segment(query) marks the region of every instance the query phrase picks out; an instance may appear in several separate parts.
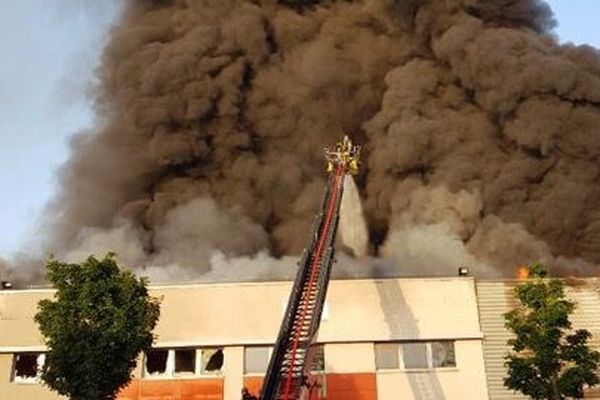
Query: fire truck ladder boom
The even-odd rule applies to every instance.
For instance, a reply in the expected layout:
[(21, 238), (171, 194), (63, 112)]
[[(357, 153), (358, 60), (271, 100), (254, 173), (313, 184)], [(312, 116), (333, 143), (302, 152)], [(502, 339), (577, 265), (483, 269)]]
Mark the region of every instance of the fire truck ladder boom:
[(334, 248), (345, 174), (355, 173), (358, 167), (359, 147), (353, 145), (347, 136), (342, 142), (337, 144), (334, 150), (325, 149), (329, 175), (320, 210), (315, 219), (308, 247), (303, 252), (287, 306), (262, 387), (261, 400), (297, 400), (302, 395), (312, 359), (311, 346), (318, 330), (334, 258)]

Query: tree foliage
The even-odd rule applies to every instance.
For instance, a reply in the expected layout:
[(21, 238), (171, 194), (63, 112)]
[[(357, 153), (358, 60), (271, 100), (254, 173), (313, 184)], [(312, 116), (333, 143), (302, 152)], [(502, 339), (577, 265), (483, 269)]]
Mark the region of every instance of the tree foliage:
[(130, 271), (120, 271), (113, 254), (109, 254), (101, 260), (91, 257), (81, 264), (70, 264), (51, 259), (47, 264), (47, 277), (57, 290), (53, 298), (40, 301), (35, 319), (48, 347), (45, 364), (42, 371), (42, 381), (52, 389), (75, 400), (105, 400), (114, 399), (118, 391), (130, 381), (138, 354), (151, 346), (154, 338), (152, 333), (159, 316), (159, 301), (149, 296), (147, 289), (147, 282), (144, 278), (138, 279)]
[(505, 314), (506, 327), (516, 335), (508, 343), (514, 351), (505, 357), (508, 370), (508, 375), (504, 382), (507, 387), (537, 400), (545, 399), (558, 400), (570, 398), (582, 398), (584, 385), (593, 386), (599, 383), (597, 372), (600, 362), (600, 353), (589, 348), (587, 342), (591, 336), (590, 332), (584, 329), (572, 331), (569, 317), (575, 309), (575, 303), (565, 298), (563, 283), (557, 279), (545, 279), (546, 273), (542, 265), (534, 264), (528, 268), (533, 280), (522, 283), (515, 288), (515, 294), (520, 303), (519, 307)]

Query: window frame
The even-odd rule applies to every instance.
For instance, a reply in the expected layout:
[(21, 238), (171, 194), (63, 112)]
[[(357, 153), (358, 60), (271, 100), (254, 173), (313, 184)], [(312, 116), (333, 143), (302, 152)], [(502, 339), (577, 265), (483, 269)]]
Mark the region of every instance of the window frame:
[[(201, 349), (190, 347), (181, 347), (179, 348), (174, 348), (169, 350), (169, 355), (168, 357), (172, 355), (173, 360), (172, 364), (173, 368), (172, 372), (172, 376), (177, 378), (184, 377), (188, 377), (196, 375), (199, 375), (199, 367), (198, 362), (201, 361), (201, 356), (202, 352)], [(193, 358), (194, 366), (193, 371), (176, 371), (177, 365), (177, 357), (176, 355), (177, 351), (193, 351)], [(167, 366), (168, 364), (168, 358), (167, 360)]]
[[(407, 373), (441, 371), (453, 371), (458, 370), (458, 364), (456, 358), (456, 339), (440, 339), (438, 340), (406, 341), (392, 341), (374, 342), (373, 353), (375, 364), (375, 369), (377, 373), (398, 372)], [(418, 343), (425, 344), (426, 346), (427, 367), (423, 368), (406, 368), (404, 360), (404, 345), (411, 343)], [(432, 345), (437, 342), (449, 342), (452, 344), (454, 351), (454, 366), (438, 367), (434, 367)], [(379, 368), (377, 362), (375, 346), (379, 344), (393, 344), (397, 346), (398, 368)]]
[[(432, 369), (439, 370), (458, 369), (458, 364), (456, 358), (456, 340), (441, 339), (441, 340), (430, 341), (428, 346), (429, 350), (429, 355), (431, 363)], [(454, 365), (445, 367), (441, 366), (436, 367), (434, 366), (433, 351), (433, 343), (442, 343), (447, 342), (452, 345), (452, 349)]]
[[(225, 348), (217, 346), (218, 347), (204, 347), (196, 349), (196, 375), (205, 377), (209, 378), (217, 376), (223, 376), (224, 372), (225, 364)], [(220, 350), (223, 355), (223, 362), (220, 369), (214, 372), (210, 371), (204, 372), (205, 370), (203, 362), (203, 353), (207, 350), (215, 350), (215, 354)]]
[(142, 373), (143, 378), (148, 379), (159, 379), (162, 377), (170, 377), (169, 371), (173, 370), (174, 366), (170, 365), (172, 361), (171, 359), (170, 348), (153, 348), (149, 351), (167, 351), (167, 358), (165, 362), (165, 371), (161, 373), (149, 373), (147, 368), (148, 356), (148, 352), (144, 352), (143, 358)]
[[(269, 365), (270, 360), (272, 356), (274, 345), (252, 345), (248, 346), (244, 346), (243, 361), (243, 377), (257, 377), (266, 375)], [(268, 348), (267, 357), (268, 357), (266, 366), (264, 372), (246, 372), (246, 348)], [(326, 362), (325, 343), (315, 343), (311, 346), (314, 346), (320, 348), (323, 354), (323, 368), (319, 369), (311, 370), (310, 373), (315, 374), (322, 375), (326, 373), (327, 366)]]
[[(400, 343), (399, 348), (399, 357), (400, 366), (403, 371), (419, 371), (430, 370), (434, 369), (433, 367), (433, 363), (431, 347), (431, 341), (408, 341)], [(410, 344), (418, 345), (420, 344), (425, 345), (425, 359), (427, 366), (425, 367), (416, 367), (410, 368), (406, 367), (404, 356), (405, 354), (405, 345)]]
[[(314, 369), (311, 367), (310, 373), (318, 375), (321, 374), (321, 375), (326, 373), (327, 369), (326, 355), (325, 348), (325, 344), (323, 343), (315, 343), (311, 345), (318, 349), (322, 352), (323, 358), (323, 364), (322, 369)], [(314, 360), (313, 358), (313, 362), (314, 364)]]
[[(373, 342), (373, 351), (375, 370), (378, 371), (397, 371), (401, 370), (402, 362), (402, 355), (400, 349), (400, 342), (386, 341), (388, 342)], [(395, 360), (397, 363), (397, 367), (393, 368), (380, 368), (378, 365), (378, 352), (377, 347), (378, 345), (395, 346), (395, 352), (391, 354), (395, 354)]]
[[(243, 361), (243, 377), (260, 377), (265, 376), (268, 370), (270, 359), (271, 359), (274, 347), (273, 345), (252, 345), (248, 346), (244, 346)], [(247, 348), (268, 348), (267, 355), (267, 361), (266, 366), (264, 372), (246, 372), (246, 368)]]
[[(12, 364), (10, 380), (11, 383), (24, 384), (39, 384), (41, 381), (41, 377), (42, 369), (45, 363), (46, 353), (44, 352), (23, 352), (13, 353), (13, 357)], [(33, 377), (22, 377), (17, 374), (17, 357), (23, 355), (36, 355), (36, 375)]]
[[(154, 380), (169, 379), (212, 379), (216, 377), (222, 377), (224, 374), (224, 359), (220, 371), (203, 372), (202, 355), (204, 350), (222, 350), (225, 357), (225, 347), (221, 346), (207, 347), (198, 347), (182, 346), (180, 347), (160, 347), (150, 349), (152, 350), (167, 350), (167, 358), (165, 368), (165, 372), (161, 373), (148, 373), (147, 368), (147, 354), (145, 351), (143, 358), (142, 375), (142, 379)], [(194, 368), (194, 372), (175, 372), (176, 352), (179, 350), (193, 350), (195, 363)]]

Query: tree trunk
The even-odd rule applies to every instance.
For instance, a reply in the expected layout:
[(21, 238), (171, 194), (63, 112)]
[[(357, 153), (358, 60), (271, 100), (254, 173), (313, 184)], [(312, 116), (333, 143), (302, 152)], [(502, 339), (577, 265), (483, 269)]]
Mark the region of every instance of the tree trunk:
[(560, 394), (557, 381), (557, 378), (553, 378), (551, 383), (552, 391), (550, 400), (562, 400), (561, 394)]

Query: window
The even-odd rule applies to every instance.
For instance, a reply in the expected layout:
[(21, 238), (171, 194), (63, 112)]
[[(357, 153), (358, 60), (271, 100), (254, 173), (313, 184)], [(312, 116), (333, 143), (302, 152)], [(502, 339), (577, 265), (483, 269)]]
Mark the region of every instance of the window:
[(215, 349), (202, 349), (201, 360), (201, 374), (213, 374), (222, 370), (224, 359), (224, 354), (222, 348), (217, 348)]
[(244, 370), (245, 374), (264, 374), (267, 370), (271, 352), (272, 352), (272, 347), (268, 346), (255, 346), (253, 347), (246, 347), (244, 357)]
[(176, 374), (183, 374), (187, 373), (194, 374), (196, 370), (196, 349), (175, 349), (175, 368), (174, 370)]
[(148, 378), (161, 378), (180, 377), (202, 375), (217, 375), (221, 373), (224, 362), (224, 355), (223, 348), (176, 348), (174, 349), (154, 349), (146, 353), (145, 360), (145, 370), (144, 376)]
[(375, 343), (375, 360), (377, 369), (399, 369), (399, 344), (395, 343)]
[(45, 359), (45, 355), (42, 353), (18, 353), (14, 354), (13, 363), (12, 381), (17, 382), (36, 382), (40, 376)]
[[(266, 374), (273, 348), (270, 346), (253, 346), (251, 347), (246, 347), (244, 357), (244, 374)], [(313, 345), (312, 352), (312, 362), (311, 371), (316, 372), (321, 372), (325, 370), (324, 346), (322, 344)]]
[(312, 361), (311, 372), (323, 372), (325, 369), (324, 346), (325, 345), (320, 344), (316, 344), (318, 345), (313, 345), (311, 350), (312, 352)]
[(436, 342), (431, 342), (431, 350), (433, 367), (435, 368), (456, 367), (455, 350), (453, 341), (440, 341)]
[(410, 370), (415, 370), (439, 368), (452, 368), (456, 367), (454, 341), (448, 340), (443, 341), (392, 343), (374, 343), (376, 370), (393, 370), (397, 369)]
[(417, 342), (413, 343), (402, 343), (402, 357), (405, 369), (419, 369), (428, 368), (427, 343), (421, 342)]
[(151, 375), (154, 374), (164, 374), (167, 372), (167, 368), (168, 350), (164, 349), (158, 349), (149, 351), (146, 355), (146, 373)]

